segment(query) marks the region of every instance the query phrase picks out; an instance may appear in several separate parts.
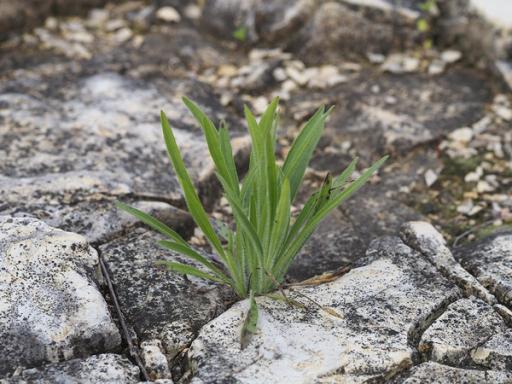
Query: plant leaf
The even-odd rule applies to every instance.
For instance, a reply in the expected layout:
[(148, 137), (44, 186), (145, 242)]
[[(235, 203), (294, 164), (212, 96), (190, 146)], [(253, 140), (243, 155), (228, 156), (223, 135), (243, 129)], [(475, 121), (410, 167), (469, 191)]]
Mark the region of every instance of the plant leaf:
[(217, 252), (221, 259), (225, 260), (225, 254), (222, 245), (213, 228), (203, 207), (191, 180), (189, 176), (182, 158), (170, 125), (164, 112), (162, 110), (161, 117), (162, 129), (169, 157), (175, 170), (179, 182), (182, 188), (189, 212), (212, 246)]
[(289, 227), (290, 215), (290, 208), (291, 204), (290, 199), (290, 185), (288, 179), (285, 177), (281, 188), (281, 192), (277, 206), (275, 221), (272, 230), (268, 255), (266, 255), (266, 261), (265, 266), (268, 267), (274, 264), (277, 251), (281, 246), (287, 235)]
[(274, 275), (278, 280), (283, 277), (295, 255), (301, 248), (314, 231), (322, 219), (335, 208), (345, 200), (351, 196), (360, 189), (373, 174), (377, 170), (381, 167), (383, 163), (387, 160), (388, 156), (384, 156), (369, 168), (357, 179), (350, 184), (346, 189), (331, 197), (311, 218), (304, 226), (301, 231), (297, 234), (283, 255), (275, 266)]
[(241, 340), (240, 338), (241, 345), (241, 349), (245, 349), (250, 342), (251, 338), (257, 331), (257, 324), (259, 315), (258, 310), (257, 304), (255, 300), (253, 291), (251, 289), (249, 300), (249, 309), (242, 327), (241, 334)]
[(202, 264), (213, 272), (217, 276), (225, 282), (230, 283), (229, 279), (220, 268), (219, 268), (209, 260), (190, 247), (175, 242), (164, 240), (162, 240), (157, 243), (165, 248), (182, 254)]
[(176, 232), (166, 225), (157, 219), (148, 214), (117, 200), (116, 205), (117, 207), (134, 216), (144, 223), (152, 228), (157, 231), (169, 237), (179, 243), (184, 245), (188, 245), (186, 241)]
[(210, 280), (216, 282), (223, 284), (227, 284), (219, 278), (215, 276), (205, 272), (201, 271), (198, 269), (189, 265), (184, 264), (180, 263), (167, 261), (163, 260), (160, 260), (155, 263), (164, 266), (170, 270), (186, 275), (190, 275), (204, 279)]
[(324, 129), (324, 123), (330, 111), (324, 112), (324, 107), (320, 107), (317, 111), (306, 124), (291, 146), (289, 152), (283, 165), (283, 173), (289, 179), (291, 188), (291, 200), (293, 201), (300, 185), (307, 167)]
[[(230, 172), (222, 149), (221, 140), (218, 132), (213, 123), (194, 102), (186, 97), (182, 97), (183, 101), (187, 107), (191, 112), (201, 127), (204, 132), (210, 154), (218, 171), (224, 178), (230, 182), (231, 187), (233, 190), (238, 189), (238, 182), (234, 182), (234, 178), (230, 176)], [(228, 136), (228, 144), (229, 142), (229, 134)], [(228, 148), (231, 148), (230, 144)], [(231, 155), (231, 161), (232, 159), (232, 153)]]

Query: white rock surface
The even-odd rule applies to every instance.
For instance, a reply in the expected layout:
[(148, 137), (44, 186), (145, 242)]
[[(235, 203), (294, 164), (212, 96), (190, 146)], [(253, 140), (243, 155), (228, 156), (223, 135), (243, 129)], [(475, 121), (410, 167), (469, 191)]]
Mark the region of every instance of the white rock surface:
[(139, 382), (139, 369), (135, 366), (125, 357), (113, 354), (101, 354), (82, 359), (75, 359), (60, 363), (49, 364), (39, 368), (28, 369), (24, 370), (15, 376), (8, 379), (0, 380), (0, 384), (26, 384), (30, 383), (45, 384), (55, 383), (86, 384), (107, 383), (111, 384), (118, 383), (129, 384)]
[(393, 383), (408, 384), (452, 384), (456, 383), (473, 384), (509, 384), (512, 380), (512, 373), (506, 372), (487, 370), (464, 369), (451, 367), (433, 362), (425, 362), (413, 368), (409, 376), (403, 381), (396, 381)]
[(484, 349), (476, 349), (488, 342), (493, 336), (502, 335), (507, 329), (505, 322), (492, 307), (480, 300), (473, 297), (466, 299), (462, 299), (449, 305), (447, 309), (423, 334), (418, 348), (422, 353), (426, 353), (431, 360), (453, 366), (468, 366), (473, 362), (477, 363), (484, 362), (492, 350), (496, 354), (501, 355), (495, 347), (496, 339)]
[[(246, 349), (241, 351), (239, 341), (241, 324), (247, 307), (247, 301), (240, 302), (202, 328), (198, 338), (194, 341), (189, 352), (190, 363), (196, 374), (193, 383), (227, 382), (248, 383), (261, 383), (362, 382), (366, 379), (387, 377), (411, 365), (415, 351), (409, 342), (425, 325), (428, 319), (457, 297), (459, 291), (453, 284), (443, 278), (416, 252), (404, 244), (397, 238), (389, 237), (375, 241), (368, 251), (369, 264), (355, 269), (331, 283), (299, 290), (322, 306), (338, 312), (341, 319), (306, 302), (307, 309), (290, 308), (286, 304), (262, 297), (258, 299), (260, 311), (259, 330)], [(289, 292), (290, 296), (300, 301), (302, 297)]]
[(2, 341), (2, 353), (0, 353), (0, 373), (5, 373), (14, 369), (18, 366), (30, 367), (46, 362), (56, 362), (95, 353), (106, 352), (119, 346), (121, 341), (119, 332), (111, 317), (107, 305), (96, 284), (96, 275), (98, 259), (96, 251), (88, 245), (84, 237), (50, 227), (38, 220), (27, 218), (14, 218), (7, 216), (0, 216), (0, 337)]
[(455, 282), (469, 295), (473, 294), (490, 304), (494, 304), (496, 300), (492, 294), (487, 291), (479, 282), (479, 281), (463, 268), (456, 260), (447, 246), (444, 238), (432, 225), (426, 222), (415, 221), (417, 222), (409, 222), (403, 225), (400, 230), (400, 234), (403, 241), (413, 248), (421, 253), (446, 277)]
[(152, 379), (169, 378), (173, 359), (191, 343), (201, 327), (225, 309), (224, 290), (218, 286), (193, 277), (187, 278), (156, 264), (159, 259), (190, 264), (190, 260), (186, 257), (164, 249), (156, 243), (163, 237), (143, 228), (138, 228), (127, 235), (102, 245), (99, 249), (108, 265), (113, 283), (115, 284), (121, 309), (129, 326), (133, 327), (141, 344), (142, 355), (146, 368)]
[(495, 295), (501, 304), (509, 306), (512, 304), (512, 275), (511, 271), (512, 255), (512, 232), (508, 232), (500, 233), (487, 237), (476, 243), (457, 250), (455, 256), (468, 271), (477, 278), (479, 282)]

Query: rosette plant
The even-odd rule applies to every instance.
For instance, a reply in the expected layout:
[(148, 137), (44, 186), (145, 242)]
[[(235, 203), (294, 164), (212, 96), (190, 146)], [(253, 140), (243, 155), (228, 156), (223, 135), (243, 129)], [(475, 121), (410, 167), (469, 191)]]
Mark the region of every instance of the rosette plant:
[(360, 189), (384, 162), (387, 156), (380, 159), (356, 178), (351, 178), (356, 168), (357, 159), (353, 160), (341, 174), (335, 177), (327, 176), (319, 189), (308, 198), (299, 213), (293, 218), (291, 208), (295, 201), (309, 162), (323, 132), (325, 123), (330, 111), (321, 106), (308, 121), (293, 142), (281, 166), (276, 160), (276, 132), (278, 127), (277, 98), (272, 101), (258, 121), (246, 106), (244, 112), (252, 144), (248, 173), (241, 179), (234, 160), (228, 129), (223, 125), (218, 129), (196, 104), (185, 97), (184, 102), (203, 130), (216, 173), (233, 215), (233, 229), (225, 225), (220, 234), (214, 230), (186, 168), (170, 124), (164, 112), (161, 112), (161, 123), (166, 147), (190, 214), (218, 257), (219, 262), (204, 255), (192, 246), (179, 234), (155, 218), (123, 203), (118, 203), (119, 207), (169, 238), (158, 243), (163, 247), (179, 253), (202, 265), (204, 268), (177, 262), (162, 261), (169, 269), (181, 274), (191, 275), (229, 286), (241, 298), (250, 297), (252, 305), (246, 324), (248, 330), (254, 330), (257, 317), (254, 296), (266, 294), (277, 289), (283, 281), (294, 258), (320, 223), (328, 214)]

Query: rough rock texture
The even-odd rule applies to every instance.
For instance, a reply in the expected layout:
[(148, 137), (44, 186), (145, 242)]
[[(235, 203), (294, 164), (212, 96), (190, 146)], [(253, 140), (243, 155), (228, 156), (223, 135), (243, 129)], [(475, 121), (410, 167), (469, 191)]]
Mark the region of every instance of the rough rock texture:
[(490, 1), (478, 0), (442, 1), (440, 5), (442, 12), (438, 25), (442, 42), (446, 44), (456, 44), (462, 49), (470, 60), (488, 65), (498, 74), (499, 73), (512, 90), (512, 24), (510, 16), (512, 8), (508, 0), (494, 0)]
[(454, 70), (434, 78), (414, 74), (407, 76), (385, 75), (375, 79), (372, 73), (363, 73), (351, 81), (338, 86), (332, 100), (337, 105), (326, 127), (326, 133), (335, 144), (348, 140), (364, 160), (368, 160), (368, 154), (390, 153), (404, 156), (416, 146), (438, 139), (455, 129), (474, 123), (483, 117), (486, 102), (490, 101), (491, 91), (482, 84), (482, 80), (477, 73), (466, 70)]
[(393, 383), (410, 384), (450, 384), (454, 383), (477, 384), (486, 383), (504, 384), (512, 382), (512, 373), (508, 372), (495, 371), (491, 370), (484, 370), (464, 369), (451, 367), (433, 362), (425, 362), (411, 369), (410, 375), (405, 380), (395, 381)]
[(141, 343), (142, 354), (151, 375), (155, 378), (167, 378), (170, 373), (169, 362), (192, 341), (198, 329), (225, 309), (223, 290), (217, 286), (192, 277), (188, 278), (169, 271), (155, 263), (159, 260), (169, 260), (190, 263), (189, 259), (159, 247), (157, 241), (160, 237), (143, 229), (138, 229), (119, 239), (102, 245), (99, 249), (108, 264), (111, 276), (116, 289), (121, 308), (129, 325), (133, 327)]
[(361, 238), (349, 221), (338, 210), (323, 221), (296, 257), (289, 270), (287, 276), (293, 280), (298, 281), (303, 280), (322, 273), (335, 270), (350, 264), (364, 256), (365, 250), (365, 245)]
[(40, 221), (28, 218), (15, 218), (0, 215), (0, 332), (3, 348), (0, 357), (0, 373), (5, 373), (14, 369), (18, 366), (30, 367), (45, 362), (55, 362), (94, 353), (106, 352), (119, 347), (121, 340), (119, 332), (111, 317), (105, 301), (98, 289), (96, 281), (97, 253), (88, 244), (82, 236), (52, 228)]
[(63, 0), (40, 1), (34, 0), (21, 0), (13, 2), (8, 0), (0, 0), (0, 40), (5, 38), (10, 34), (16, 31), (29, 28), (37, 25), (43, 22), (46, 17), (52, 14), (70, 14), (83, 12), (85, 10), (105, 4), (107, 0), (75, 0), (71, 2)]
[(286, 46), (308, 64), (331, 62), (350, 56), (355, 57), (371, 52), (386, 53), (395, 48), (413, 45), (418, 42), (421, 34), (415, 27), (416, 20), (420, 17), (421, 13), (417, 7), (412, 4), (394, 4), (390, 1), (373, 2), (354, 0), (317, 2), (309, 0), (269, 1), (255, 0), (234, 1), (229, 0), (209, 0), (202, 11), (201, 26), (223, 39), (233, 39), (233, 33), (239, 28), (244, 28), (245, 32), (244, 42), (254, 43), (258, 41), (273, 42), (278, 41)]
[(241, 1), (225, 0), (208, 0), (202, 12), (201, 19), (201, 26), (223, 39), (232, 39), (234, 31), (241, 27), (246, 28), (246, 40), (253, 42), (258, 40), (273, 41), (280, 39), (286, 39), (288, 35), (292, 34), (301, 27), (315, 9), (315, 2), (311, 0), (289, 0), (276, 2), (260, 0), (245, 0)]
[(336, 2), (332, 1), (325, 2), (318, 7), (308, 22), (298, 34), (297, 38), (291, 44), (291, 49), (306, 62), (315, 64), (329, 62), (335, 62), (341, 58), (352, 57), (370, 52), (381, 53), (387, 53), (400, 46), (411, 46), (417, 41), (420, 34), (414, 27), (416, 20), (420, 15), (418, 11), (403, 7), (394, 7), (389, 1), (373, 2), (353, 0)]
[(431, 225), (425, 222), (410, 222), (403, 225), (400, 232), (402, 240), (424, 255), (434, 266), (450, 280), (456, 282), (468, 295), (473, 294), (490, 304), (494, 304), (496, 300), (479, 282), (456, 261), (446, 244), (445, 240), (439, 232)]
[[(412, 365), (415, 352), (409, 343), (428, 323), (429, 319), (434, 316), (458, 296), (459, 292), (455, 286), (437, 273), (435, 269), (416, 252), (394, 237), (387, 237), (374, 242), (368, 251), (369, 261), (367, 265), (357, 268), (331, 283), (310, 288), (304, 288), (299, 291), (338, 314), (339, 318), (308, 304), (304, 310), (265, 298), (258, 299), (260, 310), (259, 331), (245, 350), (240, 350), (239, 333), (248, 301), (240, 302), (204, 327), (192, 345), (189, 354), (192, 368), (196, 373), (193, 383), (221, 382), (278, 383), (288, 380), (298, 383), (319, 380), (335, 381), (352, 380), (357, 383), (364, 379), (389, 377)], [(289, 292), (290, 296), (300, 301), (302, 297)]]
[[(0, 212), (20, 215), (34, 215), (57, 227), (82, 233), (93, 241), (104, 239), (134, 222), (120, 220), (113, 203), (116, 197), (134, 196), (136, 201), (151, 199), (183, 205), (179, 187), (167, 158), (158, 119), (158, 109), (166, 110), (171, 123), (178, 127), (175, 132), (192, 176), (204, 191), (205, 202), (211, 201), (216, 194), (211, 187), (213, 171), (203, 138), (179, 98), (196, 84), (189, 81), (174, 81), (169, 88), (158, 89), (121, 75), (107, 72), (73, 80), (58, 90), (29, 90), (29, 86), (35, 83), (33, 79), (24, 79), (25, 85), (15, 76), (0, 87), (0, 136), (2, 140), (0, 151), (6, 160), (0, 163)], [(208, 102), (208, 113), (217, 120), (228, 116), (217, 110), (215, 102)], [(155, 212), (161, 209), (169, 218), (172, 207), (146, 203), (142, 203)], [(184, 216), (176, 211), (176, 218), (169, 221), (170, 226), (186, 228), (179, 218)], [(247, 146), (243, 138), (234, 139), (235, 154)], [(57, 82), (55, 70), (49, 80), (43, 73), (36, 75), (48, 82)], [(206, 96), (197, 95), (200, 103)]]
[(512, 232), (500, 233), (485, 238), (480, 241), (461, 249), (456, 250), (456, 257), (466, 269), (474, 275), (480, 283), (496, 296), (500, 303), (510, 307), (512, 303)]
[(13, 377), (5, 379), (0, 379), (1, 384), (49, 383), (125, 383), (127, 384), (139, 382), (139, 369), (135, 366), (125, 357), (113, 354), (101, 354), (82, 359), (75, 359), (60, 363), (49, 364), (39, 368), (27, 369)]
[[(419, 348), (420, 352), (428, 354), (430, 360), (453, 366), (465, 366), (482, 361), (486, 352), (475, 350), (494, 336), (505, 332), (507, 328), (502, 318), (487, 303), (475, 298), (459, 300), (449, 305), (445, 312), (424, 332), (420, 341)], [(492, 351), (499, 354), (497, 350)], [(478, 357), (476, 362), (474, 356)], [(493, 343), (488, 347), (492, 348)], [(507, 357), (499, 356), (503, 359)]]

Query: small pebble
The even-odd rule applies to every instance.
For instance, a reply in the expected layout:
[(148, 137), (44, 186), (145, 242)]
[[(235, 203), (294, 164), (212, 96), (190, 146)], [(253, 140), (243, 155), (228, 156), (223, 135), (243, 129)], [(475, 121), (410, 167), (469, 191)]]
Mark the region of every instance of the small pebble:
[(180, 22), (181, 18), (181, 17), (177, 10), (174, 8), (170, 6), (164, 6), (159, 9), (156, 13), (156, 17), (159, 19), (167, 22), (176, 23)]
[(429, 187), (433, 185), (437, 180), (438, 178), (438, 174), (432, 170), (430, 169), (428, 169), (425, 173), (425, 181), (427, 186)]
[(441, 60), (447, 63), (453, 63), (461, 59), (462, 55), (463, 54), (459, 51), (455, 50), (446, 50), (441, 53)]

